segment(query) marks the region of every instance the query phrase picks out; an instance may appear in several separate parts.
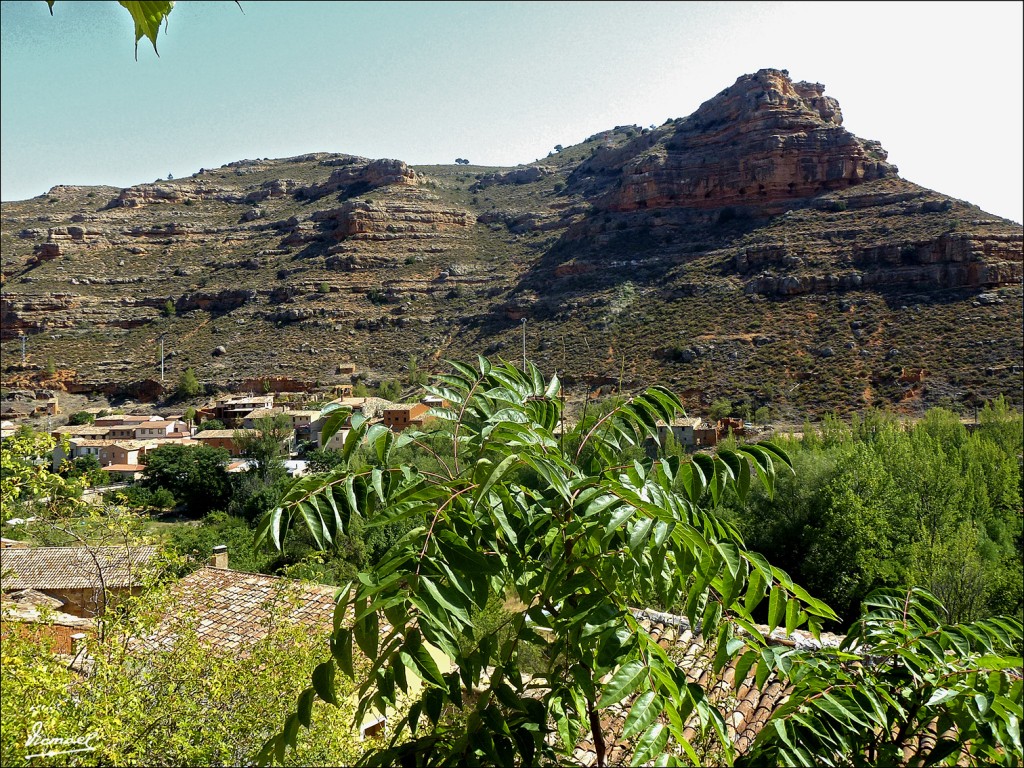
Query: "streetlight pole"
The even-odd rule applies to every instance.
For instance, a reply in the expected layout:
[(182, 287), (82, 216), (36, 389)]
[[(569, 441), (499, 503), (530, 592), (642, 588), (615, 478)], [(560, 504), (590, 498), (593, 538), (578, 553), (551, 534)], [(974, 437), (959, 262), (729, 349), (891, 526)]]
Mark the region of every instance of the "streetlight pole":
[(522, 346), (523, 368), (524, 373), (527, 367), (526, 358), (526, 319), (525, 317), (521, 319), (522, 333)]

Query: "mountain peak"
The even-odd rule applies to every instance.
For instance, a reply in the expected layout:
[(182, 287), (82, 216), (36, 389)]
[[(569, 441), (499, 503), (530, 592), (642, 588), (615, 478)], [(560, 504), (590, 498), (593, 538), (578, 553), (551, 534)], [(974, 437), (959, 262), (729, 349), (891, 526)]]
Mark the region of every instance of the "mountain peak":
[(896, 176), (899, 170), (887, 161), (887, 154), (877, 141), (861, 139), (842, 127), (842, 113), (837, 100), (824, 94), (824, 84), (792, 81), (786, 70), (764, 69), (738, 78), (735, 83), (701, 105), (691, 116), (675, 120), (615, 150), (597, 154), (580, 168), (574, 180), (592, 196), (603, 180), (618, 179), (613, 188), (606, 187), (598, 206), (604, 210), (627, 211), (652, 208), (703, 211), (728, 207), (742, 209), (746, 215), (757, 217), (775, 215), (818, 195), (881, 178)]
[(824, 95), (825, 86), (820, 83), (812, 83), (805, 81), (793, 82), (787, 70), (765, 68), (754, 73), (740, 76), (735, 83), (702, 105), (693, 116), (709, 121), (719, 120), (726, 117), (734, 119), (764, 111), (775, 111), (800, 112), (815, 115), (826, 125), (841, 126), (843, 118), (839, 104), (836, 99)]

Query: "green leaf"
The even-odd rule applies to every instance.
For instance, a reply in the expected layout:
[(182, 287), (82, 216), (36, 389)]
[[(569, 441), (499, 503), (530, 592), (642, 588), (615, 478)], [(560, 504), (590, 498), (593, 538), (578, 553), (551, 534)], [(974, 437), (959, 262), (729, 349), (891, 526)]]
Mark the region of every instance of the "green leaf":
[(799, 603), (795, 598), (788, 601), (786, 608), (786, 633), (789, 637), (801, 622), (800, 617), (801, 612)]
[(375, 659), (377, 655), (379, 636), (379, 626), (377, 612), (369, 611), (354, 623), (354, 636), (359, 647), (368, 658)]
[(656, 756), (660, 754), (666, 747), (669, 735), (669, 731), (660, 723), (656, 723), (646, 730), (636, 743), (631, 761), (631, 766), (638, 766), (650, 764)]
[(332, 635), (330, 647), (333, 656), (337, 662), (339, 667), (346, 676), (353, 680), (354, 674), (352, 652), (352, 630), (345, 628), (338, 628)]
[(750, 669), (759, 657), (759, 653), (754, 650), (749, 650), (741, 656), (735, 667), (734, 684), (734, 688), (738, 691), (749, 674)]
[(662, 708), (662, 702), (655, 691), (647, 691), (636, 698), (624, 723), (622, 734), (622, 738), (629, 738), (636, 733), (646, 728), (653, 723), (660, 713)]
[(632, 660), (621, 666), (603, 688), (601, 698), (598, 704), (598, 708), (604, 708), (623, 700), (627, 696), (631, 694), (645, 677), (646, 667), (640, 660)]
[(769, 598), (768, 621), (769, 633), (781, 624), (786, 613), (786, 596), (782, 588), (777, 586), (771, 589)]
[(311, 715), (315, 692), (313, 688), (305, 688), (298, 698), (297, 712), (298, 720), (308, 730), (311, 726)]
[(327, 407), (320, 414), (328, 414), (323, 422), (321, 429), (321, 445), (326, 445), (328, 442), (349, 419), (351, 415), (351, 409), (342, 407)]
[(150, 40), (158, 56), (157, 39), (160, 28), (173, 8), (175, 2), (156, 0), (119, 0), (119, 4), (127, 10), (132, 17), (135, 27), (135, 53), (137, 61), (137, 50), (138, 42), (144, 37)]
[(937, 688), (932, 694), (924, 706), (929, 707), (936, 706), (944, 703), (954, 698), (959, 695), (959, 691), (951, 689)]
[(312, 681), (313, 687), (319, 697), (326, 702), (333, 705), (338, 704), (334, 688), (335, 668), (333, 661), (327, 661), (318, 665), (314, 670), (312, 674)]
[(424, 681), (440, 687), (445, 687), (445, 681), (436, 663), (423, 643), (419, 630), (413, 630), (409, 634), (402, 647), (400, 654), (408, 667), (413, 667)]

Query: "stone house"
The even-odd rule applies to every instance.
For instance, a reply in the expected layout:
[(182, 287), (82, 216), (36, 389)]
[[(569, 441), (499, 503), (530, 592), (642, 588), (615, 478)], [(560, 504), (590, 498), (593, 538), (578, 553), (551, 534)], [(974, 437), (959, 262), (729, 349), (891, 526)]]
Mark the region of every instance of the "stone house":
[(168, 420), (160, 420), (158, 421), (152, 421), (140, 424), (136, 427), (135, 434), (136, 439), (143, 440), (157, 438), (166, 438), (173, 434), (182, 434), (183, 436), (188, 434), (188, 426), (183, 422), (179, 422)]
[[(255, 642), (267, 636), (274, 626), (283, 622), (300, 624), (327, 640), (333, 626), (336, 587), (273, 576), (229, 570), (226, 547), (217, 546), (208, 564), (178, 581), (171, 589), (171, 609), (153, 637), (146, 642), (166, 647), (179, 634), (194, 636), (199, 643), (214, 650), (235, 654), (243, 653)], [(379, 713), (371, 710), (361, 723), (359, 730), (362, 737), (374, 735), (382, 729), (387, 719)], [(452, 670), (447, 657), (428, 645), (428, 650), (444, 673)], [(387, 637), (392, 629), (382, 615), (379, 628), (381, 640)], [(414, 689), (420, 682), (410, 671), (410, 682)], [(351, 623), (351, 607), (347, 621)]]
[(235, 441), (235, 430), (229, 429), (221, 430), (206, 430), (196, 433), (194, 439), (204, 445), (216, 448), (222, 448), (228, 451), (231, 456), (236, 458), (241, 456), (241, 452)]
[(102, 468), (112, 465), (140, 465), (140, 456), (146, 452), (147, 444), (141, 441), (114, 441), (101, 446), (98, 456)]
[(94, 422), (94, 426), (106, 426), (110, 427), (119, 426), (136, 426), (145, 422), (162, 420), (160, 416), (154, 415), (109, 414), (105, 416), (96, 418)]
[(259, 408), (253, 410), (244, 416), (242, 420), (242, 428), (249, 430), (253, 430), (258, 428), (260, 419), (271, 419), (278, 415), (285, 412), (283, 408)]
[(695, 439), (697, 447), (712, 447), (718, 444), (718, 431), (716, 425), (708, 422), (702, 422), (699, 427), (694, 430)]
[(231, 398), (218, 401), (212, 409), (213, 417), (222, 421), (225, 425), (234, 427), (240, 425), (245, 416), (258, 409), (271, 409), (274, 405), (274, 395), (263, 395), (261, 396), (250, 396)]
[(397, 404), (383, 410), (383, 424), (394, 432), (400, 432), (410, 427), (421, 428), (430, 418), (425, 416), (430, 407), (422, 402), (413, 404)]
[(59, 441), (66, 437), (71, 438), (100, 439), (116, 437), (109, 434), (112, 428), (110, 426), (82, 425), (65, 425), (52, 430), (50, 434)]
[(0, 593), (6, 596), (24, 590), (33, 590), (60, 601), (59, 611), (75, 616), (89, 618), (102, 614), (108, 603), (127, 596), (139, 594), (157, 551), (155, 547), (147, 546), (133, 547), (107, 546), (103, 547), (36, 547), (0, 549)]
[(108, 483), (131, 482), (137, 480), (143, 476), (145, 469), (145, 465), (139, 464), (110, 464), (100, 468), (109, 476)]
[(680, 417), (675, 419), (669, 424), (661, 420), (656, 421), (659, 442), (663, 447), (670, 431), (677, 444), (689, 449), (695, 448), (697, 444), (695, 431), (700, 427), (701, 422), (700, 418)]
[(9, 637), (17, 635), (32, 638), (34, 642), (49, 649), (51, 653), (68, 656), (80, 651), (80, 642), (96, 634), (96, 623), (94, 619), (75, 616), (59, 610), (63, 603), (33, 590), (23, 590), (4, 597), (0, 604), (0, 642), (6, 641)]

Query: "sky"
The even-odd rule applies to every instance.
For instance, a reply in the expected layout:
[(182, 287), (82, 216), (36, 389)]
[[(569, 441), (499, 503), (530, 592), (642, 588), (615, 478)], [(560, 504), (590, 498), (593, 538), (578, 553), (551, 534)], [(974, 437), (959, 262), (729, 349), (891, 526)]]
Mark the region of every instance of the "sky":
[(451, 163), (459, 156), (479, 165), (509, 166), (541, 159), (557, 144), (569, 146), (617, 125), (650, 125), (686, 115), (744, 74), (768, 67), (788, 70), (794, 79), (825, 83), (826, 93), (840, 101), (846, 127), (861, 138), (879, 140), (904, 178), (1021, 223), (1024, 218), (1024, 23), (1022, 2), (845, 3), (589, 2), (287, 2), (179, 0), (155, 53), (144, 38), (135, 61), (132, 21), (116, 2), (55, 2), (52, 18), (43, 0), (2, 1), (0, 11), (0, 200), (34, 197), (59, 184), (128, 186), (244, 159), (290, 157), (316, 150), (401, 159), (412, 165)]

